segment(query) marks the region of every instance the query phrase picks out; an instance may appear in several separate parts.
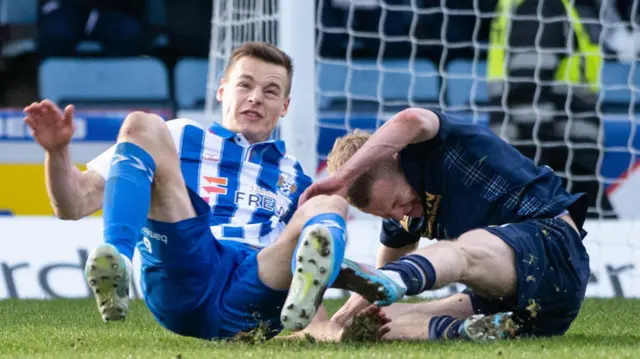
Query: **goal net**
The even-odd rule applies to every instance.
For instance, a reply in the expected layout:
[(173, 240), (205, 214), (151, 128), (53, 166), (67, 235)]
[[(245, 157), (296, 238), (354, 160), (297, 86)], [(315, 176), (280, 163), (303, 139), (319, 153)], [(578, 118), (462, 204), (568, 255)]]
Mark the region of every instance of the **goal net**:
[[(586, 242), (591, 259), (592, 274), (588, 294), (596, 296), (640, 296), (640, 157), (640, 122), (636, 113), (640, 72), (636, 68), (640, 38), (637, 22), (638, 1), (619, 3), (612, 0), (593, 1), (593, 7), (582, 7), (569, 0), (455, 1), (408, 0), (220, 0), (214, 7), (209, 79), (206, 112), (216, 112), (215, 92), (227, 58), (235, 46), (245, 41), (260, 40), (277, 44), (294, 58), (295, 73), (290, 114), (281, 123), (279, 137), (286, 140), (289, 151), (301, 160), (306, 170), (317, 168), (317, 177), (325, 176), (324, 161), (336, 137), (356, 128), (375, 130), (394, 113), (408, 106), (436, 108), (481, 126), (488, 126), (539, 164), (549, 164), (564, 180), (569, 191), (587, 191), (591, 197)], [(349, 225), (350, 241), (348, 252), (351, 257), (370, 262), (374, 259), (379, 222), (356, 212)], [(571, 73), (563, 59), (569, 54), (587, 53), (583, 42), (585, 33), (604, 62), (596, 70), (597, 89), (571, 81)], [(504, 46), (491, 42), (492, 22), (500, 17), (498, 3), (519, 4), (533, 9), (528, 12), (516, 7), (505, 12), (506, 25), (500, 34), (494, 29), (493, 36), (508, 38), (513, 31), (519, 31), (513, 37), (531, 42), (518, 45), (517, 40), (505, 40)], [(496, 92), (494, 82), (488, 81), (487, 55), (495, 48), (504, 48), (504, 60), (501, 66), (506, 78)], [(460, 288), (446, 288), (432, 295), (443, 295)], [(594, 67), (586, 64), (586, 54), (579, 68)]]

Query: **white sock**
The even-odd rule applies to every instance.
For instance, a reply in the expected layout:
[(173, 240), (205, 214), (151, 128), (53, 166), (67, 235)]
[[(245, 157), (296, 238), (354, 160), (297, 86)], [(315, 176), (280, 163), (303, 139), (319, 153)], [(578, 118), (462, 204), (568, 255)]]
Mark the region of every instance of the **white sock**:
[(392, 280), (404, 289), (407, 290), (407, 287), (403, 280), (398, 272), (390, 270), (380, 270), (381, 272)]

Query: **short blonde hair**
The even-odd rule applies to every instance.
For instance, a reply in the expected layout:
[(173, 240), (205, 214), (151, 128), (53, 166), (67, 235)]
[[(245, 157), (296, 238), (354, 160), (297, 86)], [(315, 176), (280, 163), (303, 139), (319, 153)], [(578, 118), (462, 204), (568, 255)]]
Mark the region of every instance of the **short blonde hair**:
[[(372, 135), (369, 131), (356, 130), (336, 140), (332, 149), (327, 158), (327, 166), (330, 174), (333, 174), (349, 160), (356, 152), (362, 148)], [(382, 161), (368, 171), (359, 176), (348, 189), (347, 198), (350, 203), (356, 207), (362, 209), (369, 206), (371, 199), (371, 189), (374, 182), (381, 174), (388, 173), (392, 167), (390, 161)]]
[(343, 165), (362, 147), (371, 136), (371, 133), (361, 130), (355, 130), (354, 132), (345, 136), (341, 137), (336, 140), (332, 149), (327, 158), (327, 165), (330, 174), (332, 174)]

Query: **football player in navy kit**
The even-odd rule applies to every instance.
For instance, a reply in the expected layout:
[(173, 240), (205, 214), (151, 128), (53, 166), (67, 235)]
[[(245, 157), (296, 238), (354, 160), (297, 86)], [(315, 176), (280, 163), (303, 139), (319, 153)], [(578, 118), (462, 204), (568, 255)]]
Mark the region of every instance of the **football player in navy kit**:
[[(384, 338), (395, 339), (500, 339), (518, 336), (551, 336), (565, 333), (577, 315), (582, 304), (589, 276), (589, 257), (582, 242), (587, 233), (582, 229), (587, 211), (586, 194), (570, 194), (549, 167), (536, 165), (486, 128), (459, 121), (441, 113), (419, 108), (409, 108), (398, 113), (372, 134), (356, 131), (336, 141), (327, 161), (331, 176), (315, 183), (303, 194), (300, 204), (317, 194), (340, 194), (362, 211), (384, 218), (376, 269), (363, 267), (363, 272), (380, 270), (406, 289), (406, 295), (414, 295), (453, 283), (463, 283), (467, 288), (465, 292), (437, 301), (414, 304), (396, 303), (383, 309), (392, 322), (386, 325)], [(370, 303), (355, 294), (331, 319), (342, 324)], [(433, 244), (417, 250), (420, 237), (439, 240)]]

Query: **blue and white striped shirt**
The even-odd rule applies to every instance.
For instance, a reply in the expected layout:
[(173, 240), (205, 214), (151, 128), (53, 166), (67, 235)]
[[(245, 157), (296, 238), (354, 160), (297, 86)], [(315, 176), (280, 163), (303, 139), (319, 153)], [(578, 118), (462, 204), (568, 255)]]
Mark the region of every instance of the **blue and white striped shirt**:
[[(177, 119), (167, 122), (179, 155), (182, 173), (187, 187), (208, 202), (211, 208), (210, 227), (215, 237), (220, 240), (234, 240), (260, 247), (264, 247), (274, 242), (287, 224), (296, 209), (299, 197), (312, 182), (311, 178), (305, 174), (300, 164), (293, 156), (286, 154), (284, 142), (278, 140), (249, 144), (242, 134), (236, 134), (215, 123), (207, 130), (198, 123), (188, 119)], [(110, 163), (115, 149), (115, 145), (88, 163), (88, 168), (95, 170), (106, 179), (110, 168)]]

